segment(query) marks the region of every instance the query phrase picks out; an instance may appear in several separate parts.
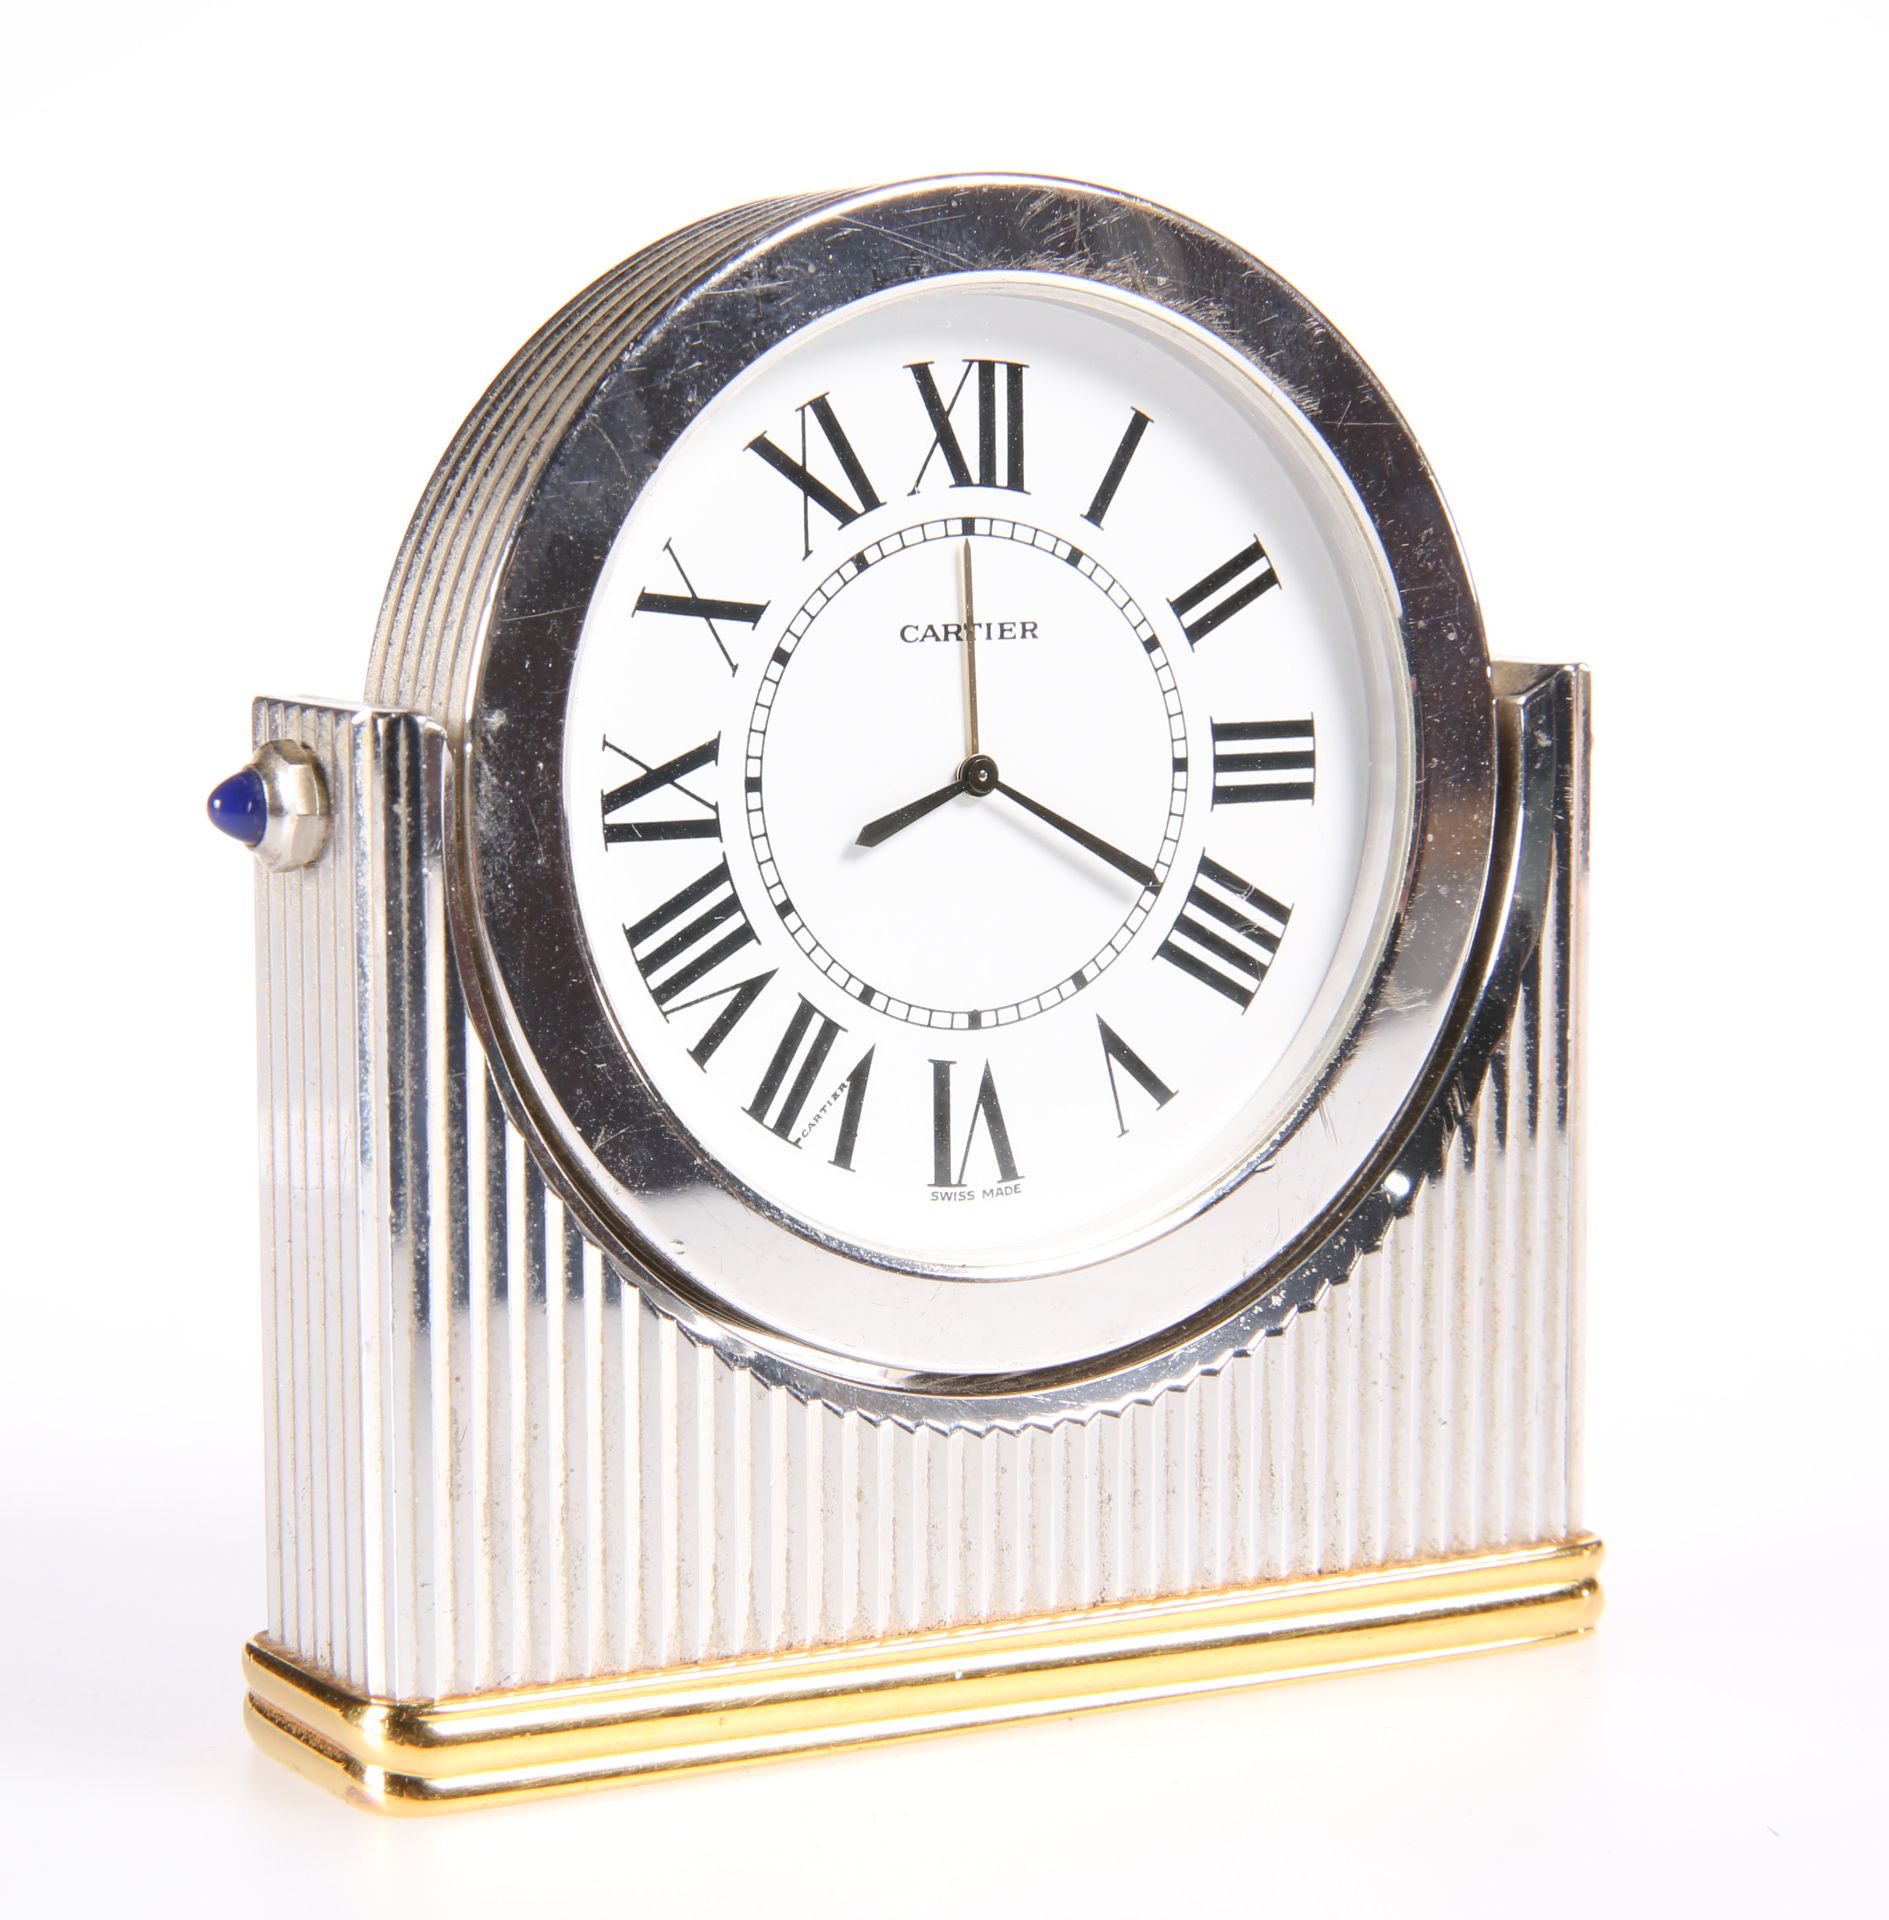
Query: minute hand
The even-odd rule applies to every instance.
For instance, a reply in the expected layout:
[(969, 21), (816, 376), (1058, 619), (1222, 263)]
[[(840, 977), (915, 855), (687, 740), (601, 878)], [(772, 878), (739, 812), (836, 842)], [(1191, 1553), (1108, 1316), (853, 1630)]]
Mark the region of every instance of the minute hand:
[(994, 789), (1087, 849), (1127, 876), (1145, 887), (1157, 885), (1157, 875), (1152, 868), (1000, 780)]

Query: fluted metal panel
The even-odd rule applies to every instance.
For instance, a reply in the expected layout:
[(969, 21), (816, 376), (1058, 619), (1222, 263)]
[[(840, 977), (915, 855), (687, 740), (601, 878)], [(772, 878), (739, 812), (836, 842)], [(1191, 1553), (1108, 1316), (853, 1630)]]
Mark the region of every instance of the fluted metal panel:
[(384, 599), (368, 674), (368, 698), (442, 717), (463, 710), (463, 686), (472, 666), (469, 637), (483, 630), (482, 612), (492, 594), (521, 508), (574, 417), (624, 350), (687, 285), (721, 265), (752, 239), (843, 196), (827, 194), (748, 205), (684, 228), (621, 263), (570, 302), (518, 351), (467, 418), (429, 482), (403, 541)]
[(1567, 1537), (1579, 1528), (1579, 1136), (1575, 1125), (1585, 683), (1562, 672), (1511, 703), (1510, 771), (1528, 819), (1507, 850), (1518, 906), (1489, 954), (1495, 1027), (1475, 1069), (1443, 1090), (1458, 1117), (1436, 1166), (1376, 1250), (1278, 1337), (1146, 1405), (1098, 1406), (1049, 1428), (984, 1433), (905, 1428), (796, 1398), (693, 1341), (585, 1238), (508, 1120), (449, 961), (439, 857), (442, 736), (415, 716), (258, 703), (257, 736), (303, 740), (327, 767), (336, 819), (330, 851), (309, 869), (261, 877), (258, 905), (270, 1578), (270, 1636), (298, 1660), (370, 1695), (420, 1699)]

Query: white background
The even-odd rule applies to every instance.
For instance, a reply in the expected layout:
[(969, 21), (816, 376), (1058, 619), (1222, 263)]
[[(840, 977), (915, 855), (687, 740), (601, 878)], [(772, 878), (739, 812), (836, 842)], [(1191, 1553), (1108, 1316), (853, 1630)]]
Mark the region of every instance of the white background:
[[(4, 681), (6, 1238), (0, 1260), (0, 1898), (13, 1913), (735, 1912), (1154, 1912), (1881, 1911), (1885, 1772), (1885, 1501), (1881, 740), (1885, 706), (1884, 31), (1872, 6), (1093, 6), (829, 4), (794, 7), (68, 5), (13, 12), (5, 39)], [(203, 792), (245, 757), (251, 693), (356, 694), (383, 578), (414, 498), (465, 409), (538, 321), (613, 261), (684, 221), (745, 198), (970, 167), (1065, 172), (1180, 206), (1260, 254), (1337, 320), (1405, 408), (1457, 512), (1497, 652), (1595, 667), (1589, 1520), (1610, 1544), (1609, 1615), (1588, 1644), (981, 1735), (421, 1824), (376, 1821), (317, 1794), (249, 1748), (238, 1721), (237, 1648), (263, 1617), (249, 862), (202, 822)]]

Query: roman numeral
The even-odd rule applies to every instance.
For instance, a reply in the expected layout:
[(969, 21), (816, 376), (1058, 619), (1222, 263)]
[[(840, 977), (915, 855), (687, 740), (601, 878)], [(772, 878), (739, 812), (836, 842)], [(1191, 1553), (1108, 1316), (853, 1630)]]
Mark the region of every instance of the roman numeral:
[[(808, 508), (818, 506), (842, 528), (882, 503), (837, 418), (828, 396), (823, 394), (799, 407), (801, 456), (795, 460), (764, 433), (749, 442), (747, 447), (798, 488), (802, 494), (803, 558), (812, 553)], [(810, 414), (840, 465), (852, 493), (850, 499), (814, 475), (808, 465), (808, 418)]]
[[(834, 1043), (844, 1029), (803, 996), (773, 1054), (747, 1113), (790, 1145), (799, 1146), (792, 1136)], [(870, 1048), (843, 1082), (847, 1092), (833, 1164), (850, 1171), (874, 1049)]]
[(1213, 758), (1212, 805), (1313, 800), (1315, 783), (1315, 733), (1312, 719), (1284, 721), (1212, 722)]
[[(1279, 584), (1275, 571), (1257, 536), (1252, 543), (1170, 602), (1191, 647), (1263, 594)], [(1198, 607), (1204, 609), (1191, 621), (1186, 617)]]
[(665, 541), (664, 548), (685, 590), (682, 594), (656, 592), (646, 588), (640, 592), (633, 611), (701, 619), (732, 674), (737, 666), (720, 632), (718, 623), (730, 622), (753, 627), (765, 613), (767, 604), (699, 596), (672, 543)]
[[(842, 1027), (819, 1011), (802, 995), (795, 1013), (777, 1047), (747, 1113), (782, 1138), (788, 1138), (808, 1098), (817, 1075)], [(801, 1061), (799, 1070), (771, 1119), (784, 1080), (798, 1057)]]
[(999, 1182), (1010, 1183), (1020, 1178), (989, 1062), (985, 1063), (976, 1101), (953, 1178), (952, 1061), (935, 1059), (931, 1060), (933, 1093), (933, 1187), (962, 1187), (981, 1120), (997, 1164)]
[[(733, 888), (726, 858), (624, 931), (634, 960), (659, 1007), (670, 1014), (674, 1002), (729, 957), (757, 939)], [(739, 1002), (716, 1040), (717, 1045), (766, 983), (765, 977), (732, 990)], [(744, 1001), (738, 998), (746, 986), (753, 988)]]
[[(687, 776), (717, 760), (719, 734), (714, 739), (654, 767), (606, 740), (604, 746), (643, 770), (640, 776), (604, 792), (602, 799), (603, 831), (606, 844), (640, 843), (701, 838), (720, 838), (717, 808), (681, 783)], [(611, 818), (644, 799), (669, 787), (702, 809), (705, 817), (630, 821)]]
[(1237, 1003), (1243, 1012), (1249, 1007), (1286, 930), (1290, 909), (1204, 854), (1180, 915), (1156, 953), (1190, 976)]
[[(908, 364), (935, 435), (910, 492), (920, 491), (933, 458), (941, 453), (954, 486), (999, 487), (1024, 493), (1024, 364), (968, 358), (948, 402), (941, 395), (929, 362)], [(974, 475), (953, 425), (952, 414), (974, 375), (977, 434), (977, 469)], [(1003, 479), (998, 479), (999, 438), (1003, 444)]]
[(1153, 1071), (1098, 1015), (1097, 1021), (1111, 1093), (1118, 1122), (1118, 1137), (1124, 1136), (1128, 1130), (1124, 1119), (1116, 1073), (1117, 1066), (1121, 1067), (1140, 1090), (1153, 1100), (1157, 1109), (1165, 1106), (1174, 1096), (1174, 1090), (1166, 1085)]
[(664, 1008), (666, 1018), (713, 1000), (723, 999), (726, 1003), (690, 1052), (690, 1057), (703, 1069), (774, 976), (776, 970), (771, 969), (765, 973), (707, 991), (689, 1000), (676, 1002)]
[(853, 1156), (858, 1134), (859, 1124), (875, 1050), (870, 1046), (844, 1082), (846, 1096), (841, 1115), (840, 1132), (830, 1164), (848, 1171), (853, 1169)]
[(1151, 422), (1149, 416), (1134, 408), (1127, 427), (1113, 455), (1092, 502), (1082, 517), (1096, 526), (1100, 527), (1143, 436)]

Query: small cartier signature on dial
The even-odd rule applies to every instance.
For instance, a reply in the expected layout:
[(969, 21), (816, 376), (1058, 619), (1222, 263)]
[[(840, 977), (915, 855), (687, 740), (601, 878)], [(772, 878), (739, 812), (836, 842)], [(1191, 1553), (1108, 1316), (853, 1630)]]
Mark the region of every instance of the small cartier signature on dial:
[[(996, 641), (1030, 640), (1038, 638), (1038, 622), (1031, 620), (976, 621), (970, 622), (972, 638), (981, 643)], [(910, 623), (898, 629), (901, 642), (909, 645), (930, 642), (962, 644), (967, 634), (964, 622)]]

